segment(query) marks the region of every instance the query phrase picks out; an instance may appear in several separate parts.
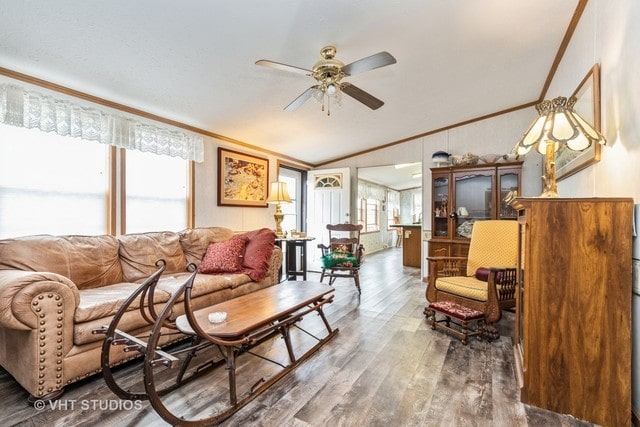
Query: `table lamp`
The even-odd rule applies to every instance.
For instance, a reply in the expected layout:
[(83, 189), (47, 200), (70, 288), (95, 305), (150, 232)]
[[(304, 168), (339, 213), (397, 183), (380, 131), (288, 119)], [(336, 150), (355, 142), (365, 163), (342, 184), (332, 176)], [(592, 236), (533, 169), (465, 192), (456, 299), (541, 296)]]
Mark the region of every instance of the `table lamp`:
[(281, 202), (290, 203), (291, 199), (288, 193), (286, 183), (281, 181), (271, 182), (270, 192), (265, 202), (277, 205), (274, 215), (276, 226), (275, 234), (279, 238), (285, 237), (281, 227), (284, 216), (281, 210)]
[(523, 137), (516, 145), (513, 151), (519, 155), (525, 155), (536, 145), (537, 151), (545, 156), (545, 172), (542, 178), (544, 183), (544, 190), (540, 197), (558, 197), (555, 175), (555, 153), (562, 145), (573, 151), (583, 151), (590, 147), (593, 143), (606, 144), (605, 137), (573, 110), (576, 98), (557, 97), (551, 101), (545, 100), (536, 105), (539, 116), (533, 123)]

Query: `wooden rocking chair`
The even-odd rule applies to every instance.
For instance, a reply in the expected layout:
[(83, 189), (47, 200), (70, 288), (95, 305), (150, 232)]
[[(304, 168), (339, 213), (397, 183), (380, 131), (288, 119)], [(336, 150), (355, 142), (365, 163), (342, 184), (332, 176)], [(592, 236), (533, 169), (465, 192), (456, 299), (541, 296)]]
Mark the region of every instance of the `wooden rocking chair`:
[(329, 224), (326, 226), (329, 231), (329, 245), (318, 244), (318, 246), (322, 251), (322, 268), (320, 281), (322, 282), (325, 276), (330, 278), (329, 284), (332, 286), (336, 278), (340, 277), (353, 278), (359, 294), (361, 293), (359, 278), (359, 269), (364, 260), (364, 248), (360, 241), (360, 234), (363, 226), (351, 224)]

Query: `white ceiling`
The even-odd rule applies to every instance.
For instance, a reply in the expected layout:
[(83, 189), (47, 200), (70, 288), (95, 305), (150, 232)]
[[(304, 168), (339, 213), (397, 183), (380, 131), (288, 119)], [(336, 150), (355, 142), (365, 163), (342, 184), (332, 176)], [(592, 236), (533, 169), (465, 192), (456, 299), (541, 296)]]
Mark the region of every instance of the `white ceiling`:
[[(306, 162), (316, 164), (537, 100), (579, 0), (335, 0), (315, 1), (273, 0), (225, 1), (115, 0), (98, 2), (85, 0), (29, 1), (0, 0), (0, 66), (133, 107)], [(398, 63), (344, 79), (386, 102), (381, 109), (373, 111), (349, 97), (327, 117), (313, 99), (293, 113), (282, 109), (314, 82), (311, 77), (255, 65), (255, 61), (264, 58), (309, 69), (320, 57), (319, 50), (328, 43), (337, 46), (337, 58), (346, 64), (381, 51), (389, 51)]]

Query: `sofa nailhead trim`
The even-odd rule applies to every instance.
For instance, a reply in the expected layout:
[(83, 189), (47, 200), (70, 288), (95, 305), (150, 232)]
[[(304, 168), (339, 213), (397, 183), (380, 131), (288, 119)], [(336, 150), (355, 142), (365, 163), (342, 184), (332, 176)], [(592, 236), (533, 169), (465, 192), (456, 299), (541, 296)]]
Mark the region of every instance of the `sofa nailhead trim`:
[[(64, 313), (63, 307), (64, 303), (61, 300), (61, 295), (50, 293), (46, 294), (47, 298), (55, 298), (57, 309), (57, 318), (58, 322), (56, 325), (57, 344), (56, 361), (56, 383), (55, 387), (48, 387), (46, 392), (50, 393), (61, 388), (63, 383), (62, 366), (62, 351), (63, 333), (62, 329), (63, 325)], [(46, 368), (45, 348), (47, 344), (47, 335), (45, 335), (46, 329), (44, 326), (46, 324), (45, 315), (42, 311), (42, 307), (39, 307), (39, 301), (44, 300), (44, 295), (40, 294), (31, 304), (35, 307), (34, 311), (41, 320), (39, 322), (40, 327), (39, 331), (42, 335), (39, 336), (40, 355), (43, 356), (39, 359), (38, 390), (36, 396), (43, 396), (45, 387), (46, 377), (44, 372)]]

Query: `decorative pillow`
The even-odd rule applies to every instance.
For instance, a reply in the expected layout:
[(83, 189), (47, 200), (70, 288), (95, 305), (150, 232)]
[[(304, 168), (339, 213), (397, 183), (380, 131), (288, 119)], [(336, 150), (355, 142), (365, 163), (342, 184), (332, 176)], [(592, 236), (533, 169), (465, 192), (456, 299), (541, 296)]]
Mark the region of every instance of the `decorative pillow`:
[(253, 281), (259, 281), (265, 278), (270, 266), (269, 261), (271, 258), (275, 244), (275, 234), (273, 230), (267, 228), (263, 228), (235, 236), (234, 239), (242, 238), (246, 238), (247, 240), (244, 256), (242, 263), (242, 272), (248, 275)]
[(207, 274), (218, 273), (233, 273), (242, 271), (242, 264), (246, 243), (246, 239), (242, 238), (234, 238), (224, 242), (213, 242), (209, 244), (198, 270), (199, 273)]
[(233, 230), (222, 227), (202, 227), (198, 228), (186, 229), (179, 233), (179, 240), (186, 258), (187, 263), (192, 263), (199, 264), (203, 257), (209, 244), (213, 242), (222, 242), (230, 240), (234, 235)]
[(341, 267), (358, 267), (358, 262), (351, 252), (334, 251), (322, 257), (321, 261), (324, 268)]
[[(480, 267), (476, 270), (475, 275), (476, 279), (483, 281), (488, 282), (490, 272), (490, 268), (482, 267)], [(498, 271), (496, 274), (496, 281), (498, 282), (501, 280), (502, 276), (502, 271)]]

